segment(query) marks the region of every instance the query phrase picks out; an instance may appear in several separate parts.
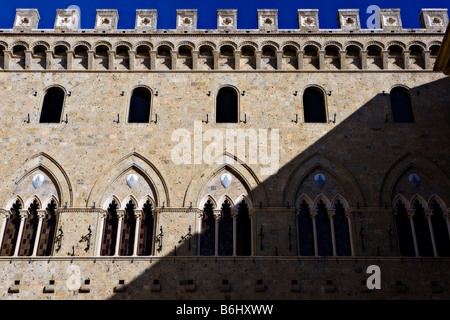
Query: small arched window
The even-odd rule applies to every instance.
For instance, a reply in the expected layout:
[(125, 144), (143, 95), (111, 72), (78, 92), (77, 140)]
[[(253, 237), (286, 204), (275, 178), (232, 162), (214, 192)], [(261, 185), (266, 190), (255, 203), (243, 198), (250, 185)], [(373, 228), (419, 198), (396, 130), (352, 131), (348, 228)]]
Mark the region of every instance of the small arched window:
[(310, 87), (305, 90), (303, 96), (304, 118), (304, 122), (319, 123), (323, 123), (327, 122), (326, 119), (325, 101), (323, 93), (319, 88), (314, 87)]
[(128, 121), (130, 123), (149, 123), (150, 112), (151, 94), (149, 90), (142, 87), (140, 87), (133, 90), (130, 102)]
[(238, 96), (236, 90), (230, 87), (224, 87), (219, 90), (217, 95), (216, 102), (216, 123), (238, 123)]
[(61, 122), (61, 117), (62, 113), (65, 94), (61, 88), (55, 87), (51, 87), (53, 88), (48, 89), (45, 95), (43, 102), (40, 119), (40, 123), (57, 123)]
[(411, 102), (409, 91), (405, 88), (401, 87), (396, 87), (391, 90), (390, 95), (390, 100), (392, 112), (393, 120), (394, 122), (405, 123), (409, 123), (414, 122), (414, 119)]

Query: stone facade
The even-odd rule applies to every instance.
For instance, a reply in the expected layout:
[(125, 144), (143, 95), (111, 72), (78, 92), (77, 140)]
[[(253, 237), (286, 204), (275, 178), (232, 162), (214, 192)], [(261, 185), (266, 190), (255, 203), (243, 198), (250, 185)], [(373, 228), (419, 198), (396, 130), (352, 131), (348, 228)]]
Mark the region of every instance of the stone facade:
[[(236, 10), (218, 10), (216, 30), (197, 30), (197, 10), (177, 10), (176, 30), (156, 29), (157, 11), (137, 10), (135, 30), (117, 30), (117, 10), (98, 10), (94, 30), (78, 30), (79, 14), (72, 10), (58, 10), (53, 30), (39, 30), (37, 10), (19, 9), (13, 28), (0, 31), (1, 164), (0, 169), (1, 246), (0, 299), (415, 299), (450, 299), (448, 270), (450, 258), (439, 251), (449, 235), (450, 185), (449, 89), (449, 78), (433, 69), (448, 20), (446, 9), (422, 10), (420, 29), (403, 29), (398, 8), (381, 10), (381, 29), (362, 29), (358, 10), (339, 10), (339, 30), (320, 30), (317, 10), (298, 10), (299, 29), (278, 29), (277, 10), (258, 10), (258, 30), (238, 30)], [(217, 98), (222, 87), (236, 91), (238, 122), (217, 124)], [(309, 88), (316, 88), (324, 99), (326, 120), (318, 124), (305, 121), (303, 94)], [(408, 89), (414, 121), (398, 124), (392, 111), (390, 92), (396, 87)], [(397, 220), (399, 200), (405, 207), (411, 221), (415, 254), (407, 256), (401, 253)], [(135, 88), (143, 88), (151, 94), (149, 120), (144, 123), (129, 123), (130, 106)], [(59, 123), (42, 123), (43, 106), (51, 88), (64, 92)], [(432, 255), (422, 255), (421, 233), (413, 233), (419, 204), (426, 214), (432, 235)], [(302, 255), (301, 219), (303, 206), (307, 204), (314, 229), (310, 243), (314, 254)], [(330, 254), (319, 254), (323, 236), (319, 228), (322, 205), (327, 212), (326, 223), (330, 231)], [(338, 206), (344, 210), (348, 254), (339, 255)], [(381, 289), (369, 290), (366, 285), (368, 265), (378, 265), (381, 270)], [(209, 240), (201, 240), (206, 227), (206, 204), (211, 206), (215, 228)], [(246, 141), (237, 148), (227, 148), (226, 139), (231, 130)], [(247, 206), (249, 223), (244, 236), (239, 231), (242, 202)], [(227, 230), (231, 253), (220, 256), (222, 230)], [(223, 203), (228, 203), (232, 221), (225, 228)], [(239, 239), (244, 239), (250, 254), (240, 255)], [(213, 255), (201, 255), (201, 247), (209, 242)], [(117, 215), (116, 226), (108, 224), (111, 209)], [(109, 240), (113, 255), (101, 254)], [(226, 185), (221, 178), (226, 173), (232, 182)], [(143, 234), (148, 235), (150, 243), (142, 243)], [(182, 161), (175, 157), (180, 150), (184, 157)], [(441, 214), (436, 225), (431, 217)], [(130, 224), (130, 205), (134, 207)], [(145, 245), (147, 254), (139, 254)], [(251, 156), (257, 150), (256, 162)]]

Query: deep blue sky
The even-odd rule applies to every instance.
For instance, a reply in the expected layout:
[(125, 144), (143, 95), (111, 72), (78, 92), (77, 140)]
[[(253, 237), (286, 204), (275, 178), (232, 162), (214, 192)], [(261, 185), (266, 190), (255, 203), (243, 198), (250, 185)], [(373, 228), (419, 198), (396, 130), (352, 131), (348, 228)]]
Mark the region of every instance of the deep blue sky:
[(119, 13), (118, 29), (133, 29), (135, 25), (135, 9), (158, 9), (157, 29), (174, 29), (176, 21), (176, 9), (198, 9), (198, 29), (215, 29), (217, 26), (216, 9), (238, 9), (238, 29), (257, 29), (257, 9), (278, 9), (279, 29), (298, 29), (297, 16), (297, 9), (319, 9), (319, 22), (320, 28), (337, 28), (337, 22), (336, 18), (338, 9), (359, 9), (362, 28), (366, 28), (366, 21), (370, 14), (366, 13), (368, 5), (376, 5), (382, 8), (400, 8), (404, 28), (420, 28), (419, 15), (422, 8), (449, 8), (450, 0), (359, 0), (318, 1), (266, 0), (261, 1), (249, 0), (208, 1), (204, 0), (128, 0), (124, 1), (110, 0), (14, 0), (10, 1), (0, 0), (2, 10), (0, 12), (0, 28), (5, 29), (12, 28), (15, 16), (16, 8), (38, 8), (40, 16), (39, 28), (53, 28), (57, 9), (64, 9), (71, 5), (78, 5), (81, 10), (81, 29), (93, 29), (97, 9), (117, 9)]

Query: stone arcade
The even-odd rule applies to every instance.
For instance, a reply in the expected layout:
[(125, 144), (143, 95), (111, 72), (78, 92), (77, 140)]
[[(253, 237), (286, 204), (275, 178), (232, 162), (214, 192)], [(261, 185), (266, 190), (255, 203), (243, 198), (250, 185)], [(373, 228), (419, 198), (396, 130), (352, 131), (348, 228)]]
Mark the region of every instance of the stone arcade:
[[(258, 30), (237, 29), (237, 10), (217, 10), (217, 29), (197, 29), (197, 10), (177, 10), (176, 30), (158, 29), (156, 10), (136, 10), (136, 29), (119, 30), (117, 10), (98, 10), (94, 30), (79, 29), (80, 16), (75, 9), (57, 10), (54, 29), (39, 29), (39, 12), (34, 9), (17, 9), (13, 28), (0, 30), (0, 140), (1, 146), (0, 187), (0, 299), (338, 299), (449, 299), (450, 225), (450, 145), (449, 78), (440, 71), (433, 71), (448, 22), (447, 9), (423, 9), (420, 15), (421, 29), (403, 29), (399, 9), (380, 9), (380, 29), (362, 29), (358, 10), (338, 10), (338, 29), (319, 29), (318, 10), (298, 10), (298, 29), (278, 29), (277, 10), (257, 10)], [(278, 132), (278, 167), (269, 174), (263, 172), (268, 163), (249, 161), (248, 151), (274, 141), (247, 138), (244, 149), (226, 149), (226, 144), (208, 161), (174, 163), (171, 155), (178, 142), (171, 139), (177, 129), (193, 133), (196, 121), (211, 144), (228, 130)], [(381, 289), (369, 290), (367, 268), (375, 264), (381, 272)], [(200, 156), (193, 141), (192, 158)]]

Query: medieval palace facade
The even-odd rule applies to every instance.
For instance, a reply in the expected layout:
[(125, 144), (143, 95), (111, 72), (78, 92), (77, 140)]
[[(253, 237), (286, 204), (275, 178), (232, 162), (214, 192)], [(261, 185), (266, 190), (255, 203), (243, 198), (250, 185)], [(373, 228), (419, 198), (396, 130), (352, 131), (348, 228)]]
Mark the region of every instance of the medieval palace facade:
[[(399, 9), (380, 9), (378, 29), (364, 29), (358, 10), (338, 10), (338, 29), (319, 29), (318, 9), (298, 10), (298, 29), (279, 29), (277, 10), (257, 10), (258, 29), (237, 29), (237, 10), (217, 10), (217, 29), (197, 29), (197, 10), (177, 10), (176, 29), (158, 29), (156, 10), (136, 10), (136, 29), (117, 29), (118, 11), (98, 9), (94, 29), (79, 29), (79, 11), (71, 9), (57, 10), (54, 29), (40, 29), (37, 9), (17, 9), (13, 28), (0, 30), (0, 299), (402, 299), (407, 298), (450, 299), (449, 265), (450, 259), (450, 84), (448, 76), (433, 70), (448, 22), (447, 9), (423, 9), (420, 14), (421, 29), (403, 29)], [(381, 273), (381, 289), (367, 288), (368, 266), (377, 265)]]

